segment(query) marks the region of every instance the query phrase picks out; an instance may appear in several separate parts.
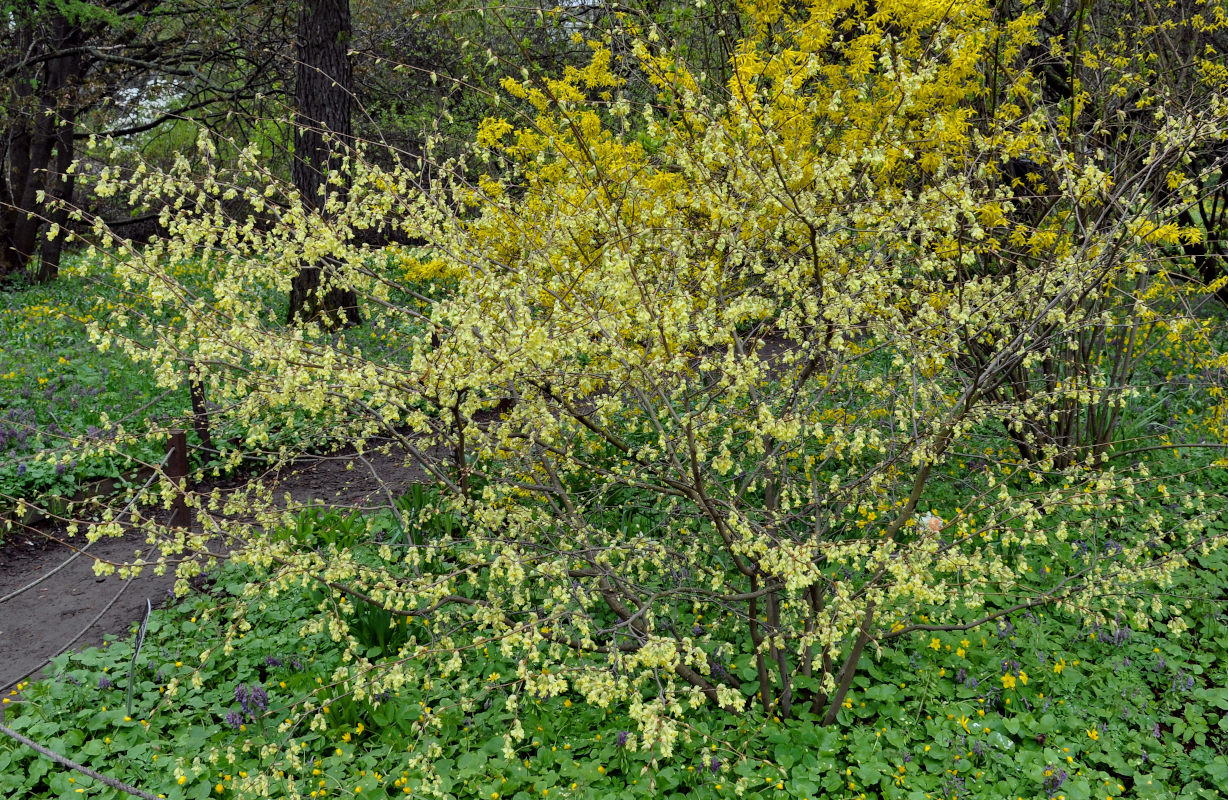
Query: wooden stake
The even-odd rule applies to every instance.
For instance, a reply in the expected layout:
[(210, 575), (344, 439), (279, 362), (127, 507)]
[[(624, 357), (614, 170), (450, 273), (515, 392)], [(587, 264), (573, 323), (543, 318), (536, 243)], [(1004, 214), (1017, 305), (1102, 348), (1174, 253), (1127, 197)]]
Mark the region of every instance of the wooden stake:
[(208, 420), (204, 385), (197, 372), (194, 365), (189, 365), (188, 376), (189, 392), (193, 415), (193, 426), (205, 450), (214, 451)]
[(178, 483), (178, 489), (174, 498), (168, 523), (169, 527), (190, 528), (191, 518), (184, 494), (188, 472), (188, 463), (186, 437), (184, 430), (172, 430), (168, 442), (168, 455), (166, 471), (167, 477)]

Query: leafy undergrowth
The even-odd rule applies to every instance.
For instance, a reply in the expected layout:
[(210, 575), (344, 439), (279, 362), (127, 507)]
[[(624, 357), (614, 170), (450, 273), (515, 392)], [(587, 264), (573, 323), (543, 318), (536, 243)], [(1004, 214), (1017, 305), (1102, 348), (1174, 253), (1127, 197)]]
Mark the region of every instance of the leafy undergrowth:
[[(219, 576), (214, 596), (198, 596), (154, 615), (135, 667), (130, 708), (127, 693), (135, 637), (57, 659), (51, 677), (3, 700), (10, 726), (72, 758), (166, 798), (288, 797), (619, 798), (1059, 798), (1214, 798), (1228, 780), (1228, 551), (1221, 549), (1197, 558), (1156, 600), (1185, 607), (1181, 624), (1135, 631), (1127, 621), (1088, 627), (1075, 609), (1024, 611), (974, 631), (926, 633), (864, 655), (859, 676), (836, 724), (823, 729), (807, 713), (785, 722), (759, 714), (694, 716), (668, 762), (639, 747), (632, 720), (568, 694), (519, 699), (524, 738), (510, 741), (508, 699), (518, 694), (517, 665), (501, 658), (497, 645), (476, 643), (459, 676), (370, 697), (342, 690), (339, 678), (349, 659), (327, 632), (306, 628), (318, 604), (341, 601), (312, 582), (254, 605), (244, 615), (249, 628), (236, 628), (230, 607), (260, 574), (232, 565)], [(123, 796), (85, 776), (61, 768), (8, 740), (0, 740), (0, 796), (38, 798)], [(281, 535), (307, 548), (353, 547), (378, 559), (370, 534), (377, 530), (385, 545), (409, 544), (384, 517), (369, 519), (316, 510)], [(405, 655), (401, 645), (429, 636), (421, 623), (358, 604), (347, 615), (374, 666)], [(730, 665), (750, 693), (755, 673), (749, 659)], [(446, 534), (447, 520), (429, 521), (428, 535)]]
[[(186, 386), (160, 387), (153, 369), (133, 361), (120, 349), (99, 350), (86, 333), (88, 323), (99, 322), (122, 329), (121, 314), (154, 315), (167, 329), (182, 326), (182, 318), (154, 310), (149, 302), (122, 290), (105, 268), (78, 256), (70, 258), (63, 275), (51, 284), (4, 288), (0, 293), (0, 513), (11, 507), (17, 499), (72, 496), (83, 484), (105, 478), (131, 477), (139, 466), (159, 462), (164, 450), (161, 439), (140, 439), (145, 432), (179, 426), (189, 431), (189, 445), (199, 445), (190, 421), (190, 395)], [(399, 282), (429, 296), (448, 282), (408, 251), (392, 248), (371, 263)], [(349, 343), (367, 353), (393, 357), (402, 345), (400, 331), (362, 328), (346, 333)], [(184, 292), (209, 293), (210, 273), (198, 264), (182, 264), (170, 271)], [(108, 442), (123, 442), (115, 451), (82, 458), (80, 443)], [(226, 420), (214, 433), (219, 440), (240, 441), (244, 428)], [(270, 315), (284, 317), (284, 298), (269, 297)]]
[[(72, 455), (72, 439), (79, 436), (94, 439), (112, 437), (122, 429), (133, 431), (156, 420), (183, 413), (188, 399), (159, 391), (149, 370), (134, 364), (119, 352), (99, 353), (84, 334), (84, 325), (91, 320), (103, 320), (116, 311), (118, 298), (99, 295), (94, 284), (70, 275), (48, 285), (0, 292), (0, 510), (13, 498), (47, 494), (70, 495), (81, 482), (120, 475), (120, 465), (115, 459), (83, 463)], [(128, 448), (128, 456), (149, 461), (153, 454), (152, 446)]]

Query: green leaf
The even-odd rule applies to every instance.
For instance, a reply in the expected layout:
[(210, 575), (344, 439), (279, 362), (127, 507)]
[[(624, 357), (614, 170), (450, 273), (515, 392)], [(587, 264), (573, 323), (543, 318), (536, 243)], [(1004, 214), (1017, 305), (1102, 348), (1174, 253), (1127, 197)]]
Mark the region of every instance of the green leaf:
[(1228, 710), (1228, 688), (1220, 688), (1218, 689), (1205, 690), (1202, 694), (1211, 704), (1220, 709)]
[(1078, 778), (1069, 781), (1062, 787), (1066, 796), (1067, 800), (1088, 800), (1091, 795), (1089, 782), (1085, 779)]
[[(87, 756), (96, 756), (101, 755), (106, 751), (106, 747), (102, 740), (96, 739), (91, 739), (81, 747), (80, 752)], [(3, 760), (0, 756), (0, 770), (3, 770)]]
[(781, 744), (776, 747), (774, 753), (776, 762), (783, 768), (787, 770), (792, 768), (797, 761), (798, 752), (796, 746), (785, 744)]
[(990, 744), (995, 747), (1004, 751), (1009, 751), (1014, 749), (1015, 743), (1010, 739), (997, 731), (990, 731), (986, 737)]
[(868, 689), (864, 692), (864, 696), (869, 699), (884, 701), (892, 700), (899, 692), (898, 687), (893, 684), (885, 683), (881, 683)]
[(41, 778), (49, 772), (50, 762), (43, 758), (39, 758), (32, 762), (27, 769), (26, 777), (30, 784), (36, 783)]
[(457, 768), (462, 774), (470, 772), (476, 772), (489, 760), (486, 752), (480, 750), (476, 751), (472, 751), (462, 754), (457, 760)]

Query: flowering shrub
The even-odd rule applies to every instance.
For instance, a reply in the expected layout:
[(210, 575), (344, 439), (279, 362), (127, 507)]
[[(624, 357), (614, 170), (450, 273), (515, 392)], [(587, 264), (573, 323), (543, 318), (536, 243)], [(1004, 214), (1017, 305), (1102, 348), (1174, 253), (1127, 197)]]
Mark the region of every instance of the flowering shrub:
[[(1176, 506), (1157, 476), (1110, 462), (1115, 417), (1129, 407), (1132, 355), (1162, 319), (1170, 331), (1191, 317), (1176, 290), (1156, 291), (1155, 270), (1198, 231), (1171, 221), (1181, 197), (1150, 190), (1147, 176), (1176, 168), (1186, 152), (1223, 139), (1223, 97), (1213, 72), (1199, 111), (1157, 94), (1150, 154), (1123, 173), (1112, 158), (1087, 152), (1061, 110), (1043, 101), (1022, 50), (1036, 43), (1036, 17), (996, 20), (984, 3), (884, 3), (862, 20), (854, 3), (748, 6), (748, 34), (732, 58), (729, 85), (712, 92), (646, 30), (634, 30), (633, 63), (656, 93), (650, 104), (632, 104), (605, 42), (591, 41), (591, 63), (547, 81), (505, 81), (509, 104), (526, 112), (484, 122), (468, 165), (484, 172), (471, 183), (457, 164), (427, 193), (406, 169), (380, 169), (353, 155), (351, 191), (320, 219), (270, 180), (265, 192), (249, 188), (260, 167), (249, 153), (242, 182), (211, 174), (198, 194), (181, 195), (188, 158), (171, 175), (108, 176), (99, 191), (132, 191), (159, 208), (171, 237), (113, 266), (153, 304), (181, 310), (183, 328), (142, 332), (157, 344), (135, 347), (117, 326), (92, 330), (99, 343), (162, 366), (169, 385), (178, 359), (194, 359), (213, 399), (258, 448), (277, 431), (352, 439), (360, 452), (376, 432), (392, 437), (431, 474), (458, 527), (369, 551), (306, 547), (292, 537), (253, 536), (240, 558), (264, 570), (246, 593), (250, 604), (322, 583), (336, 594), (301, 630), (347, 643), (347, 657), (330, 678), (358, 701), (412, 686), (426, 696), (496, 650), (509, 664), (505, 758), (531, 740), (522, 718), (527, 703), (561, 696), (625, 713), (634, 725), (627, 746), (670, 758), (698, 709), (835, 723), (856, 718), (849, 695), (865, 656), (902, 637), (968, 630), (1041, 605), (1071, 606), (1096, 623), (1122, 619), (1139, 631), (1177, 609), (1154, 595), (1193, 554), (1213, 547), (1202, 488), (1185, 485)], [(286, 330), (263, 298), (286, 290), (297, 268), (326, 254), (338, 264), (334, 278), (363, 292), (367, 324), (396, 343), (377, 360), (344, 335), (306, 324)], [(379, 268), (353, 234), (370, 228), (428, 242), (432, 275), (457, 276), (455, 289), (430, 298)], [(238, 511), (271, 528), (288, 514), (255, 484), (247, 493), (193, 499), (206, 530), (167, 539), (166, 551), (201, 550), (205, 534), (232, 529)], [(393, 657), (374, 657), (351, 630), (359, 602), (417, 625)], [(162, 266), (188, 257), (210, 262), (217, 277), (208, 297), (183, 294)], [(931, 503), (936, 473), (974, 457), (982, 461), (955, 504)], [(270, 230), (226, 217), (219, 199), (235, 193), (279, 221)], [(1015, 665), (988, 679), (1006, 692), (1028, 687), (1027, 671)], [(989, 467), (1006, 441), (1019, 450), (1019, 469)], [(986, 81), (988, 61), (1016, 66), (1009, 80)], [(285, 769), (308, 767), (290, 745)]]

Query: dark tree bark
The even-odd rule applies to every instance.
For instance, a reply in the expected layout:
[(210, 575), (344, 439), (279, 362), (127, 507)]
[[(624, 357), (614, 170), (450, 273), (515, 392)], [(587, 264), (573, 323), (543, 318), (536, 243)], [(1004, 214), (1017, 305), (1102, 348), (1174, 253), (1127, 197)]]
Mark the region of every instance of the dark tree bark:
[(35, 279), (46, 282), (57, 277), (64, 236), (39, 240), (48, 222), (65, 225), (76, 179), (69, 172), (75, 156), (74, 137), (79, 88), (87, 67), (81, 52), (89, 33), (62, 13), (53, 13), (41, 19), (30, 10), (23, 17), (11, 20), (19, 48), (8, 52), (18, 57), (41, 56), (27, 66), (14, 68), (3, 155), (7, 157), (7, 180), (0, 181), (0, 280), (26, 275), (33, 255), (42, 251)]
[[(39, 75), (33, 71), (20, 74), (12, 84), (6, 104), (11, 108), (4, 139), (7, 173), (0, 198), (0, 282), (23, 274), (32, 254), (28, 243), (33, 242), (38, 221), (36, 210), (26, 208), (27, 186), (33, 182), (32, 169), (45, 169), (45, 163), (39, 164), (34, 157), (35, 128)], [(35, 48), (36, 35), (34, 15), (28, 13), (16, 16), (10, 21), (12, 47), (10, 51), (14, 56)]]
[[(296, 113), (292, 177), (295, 188), (307, 206), (322, 216), (327, 216), (327, 202), (345, 191), (345, 186), (329, 180), (340, 173), (345, 151), (352, 143), (351, 106), (353, 75), (348, 53), (351, 33), (351, 20), (348, 0), (302, 0), (296, 38), (295, 97)], [(302, 266), (293, 280), (287, 322), (314, 321), (333, 329), (361, 324), (355, 292), (332, 283), (337, 264), (326, 258), (319, 263)]]
[(49, 187), (46, 194), (51, 206), (49, 217), (51, 223), (60, 230), (54, 238), (43, 240), (36, 279), (41, 283), (52, 281), (58, 276), (68, 220), (69, 210), (73, 203), (73, 194), (75, 186), (75, 174), (70, 172), (74, 157), (75, 114), (69, 109), (58, 126), (55, 145), (56, 157), (53, 171), (49, 176)]
[[(279, 0), (26, 0), (0, 10), (0, 283), (9, 278), (51, 280), (57, 276), (66, 236), (46, 237), (50, 225), (81, 230), (81, 224), (70, 220), (70, 209), (79, 203), (75, 176), (68, 171), (79, 154), (76, 145), (98, 131), (81, 129), (91, 123), (104, 127), (103, 135), (126, 137), (141, 134), (172, 120), (230, 120), (230, 112), (291, 82), (278, 70), (287, 41), (285, 18), (289, 4)], [(131, 100), (113, 104), (119, 92), (144, 89), (155, 79), (173, 87), (179, 101), (152, 118), (107, 129), (137, 110)]]
[[(52, 239), (43, 239), (37, 277), (38, 282), (49, 282), (58, 276), (69, 210), (72, 203), (76, 177), (70, 172), (75, 156), (74, 139), (77, 104), (71, 100), (72, 84), (83, 77), (84, 65), (80, 55), (74, 54), (55, 58), (47, 62), (48, 86), (52, 98), (67, 100), (55, 116), (46, 115), (56, 123), (49, 135), (54, 153), (54, 164), (49, 161), (45, 177), (44, 189), (49, 211), (49, 221), (60, 228), (60, 233)], [(54, 21), (54, 44), (59, 50), (71, 52), (82, 45), (86, 38), (85, 32), (62, 16), (58, 16)]]

